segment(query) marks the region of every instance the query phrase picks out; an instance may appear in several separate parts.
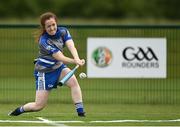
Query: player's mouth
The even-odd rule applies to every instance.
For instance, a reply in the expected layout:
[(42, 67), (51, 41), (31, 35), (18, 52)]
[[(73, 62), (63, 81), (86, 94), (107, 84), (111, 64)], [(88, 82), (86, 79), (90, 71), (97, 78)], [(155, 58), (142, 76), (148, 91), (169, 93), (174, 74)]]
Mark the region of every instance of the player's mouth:
[(53, 30), (49, 32), (51, 36), (52, 35), (55, 35), (56, 31), (54, 30)]

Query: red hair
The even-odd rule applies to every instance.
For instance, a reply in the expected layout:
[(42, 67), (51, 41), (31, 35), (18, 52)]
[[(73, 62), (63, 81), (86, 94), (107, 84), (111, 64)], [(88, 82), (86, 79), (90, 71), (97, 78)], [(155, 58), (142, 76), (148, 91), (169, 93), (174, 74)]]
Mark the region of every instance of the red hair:
[(38, 32), (38, 36), (37, 37), (36, 42), (39, 42), (40, 36), (46, 32), (45, 29), (45, 24), (46, 20), (51, 19), (49, 18), (54, 18), (57, 24), (57, 17), (54, 13), (50, 12), (45, 12), (47, 13), (43, 13), (40, 17), (40, 32)]

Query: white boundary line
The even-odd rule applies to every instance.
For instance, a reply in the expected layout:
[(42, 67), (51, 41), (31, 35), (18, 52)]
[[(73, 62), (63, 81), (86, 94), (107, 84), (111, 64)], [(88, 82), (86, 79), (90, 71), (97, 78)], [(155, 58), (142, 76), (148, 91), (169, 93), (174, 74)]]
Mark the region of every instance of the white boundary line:
[(45, 119), (42, 117), (35, 117), (38, 119), (48, 123), (48, 122), (61, 123), (84, 123), (84, 121), (50, 121), (52, 120)]
[(39, 120), (30, 121), (24, 120), (0, 120), (0, 123), (44, 123), (54, 126), (68, 126), (63, 123), (123, 123), (132, 122), (137, 123), (141, 122), (150, 123), (154, 122), (155, 123), (161, 123), (165, 122), (163, 123), (170, 122), (180, 122), (180, 119), (168, 120), (118, 120), (104, 121), (106, 120), (100, 121), (53, 121), (46, 119), (45, 119), (41, 117), (35, 117)]
[(56, 123), (56, 121), (51, 121), (47, 119), (45, 119), (41, 117), (35, 117), (40, 120), (44, 123), (46, 123), (53, 126), (58, 126), (69, 127), (64, 124)]
[(153, 123), (158, 123), (165, 122), (163, 123), (168, 122), (180, 122), (180, 119), (177, 119), (173, 120), (118, 120), (104, 121), (90, 121), (90, 123), (120, 123), (133, 122), (137, 123), (142, 122), (148, 123), (149, 122), (150, 123), (155, 122)]
[(33, 121), (19, 120), (0, 120), (0, 123), (42, 123), (42, 121)]

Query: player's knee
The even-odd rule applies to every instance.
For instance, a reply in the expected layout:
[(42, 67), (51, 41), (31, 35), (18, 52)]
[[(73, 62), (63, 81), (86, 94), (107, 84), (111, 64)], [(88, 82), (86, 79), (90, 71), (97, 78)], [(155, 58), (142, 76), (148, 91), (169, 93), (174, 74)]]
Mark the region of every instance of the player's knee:
[(69, 81), (68, 84), (69, 87), (77, 87), (78, 86), (78, 82), (75, 76), (72, 76)]
[(45, 109), (43, 108), (47, 105), (43, 104), (36, 104), (35, 109), (35, 111), (39, 111), (43, 109)]

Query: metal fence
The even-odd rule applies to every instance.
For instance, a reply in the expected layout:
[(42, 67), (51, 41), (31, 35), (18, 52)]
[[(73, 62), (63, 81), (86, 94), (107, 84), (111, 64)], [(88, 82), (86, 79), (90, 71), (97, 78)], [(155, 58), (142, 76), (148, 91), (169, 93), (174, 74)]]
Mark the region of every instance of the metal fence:
[[(84, 97), (84, 103), (107, 103), (138, 104), (179, 104), (180, 102), (180, 80), (180, 35), (180, 26), (170, 25), (147, 25), (106, 25), (108, 26), (100, 25), (63, 25), (68, 28), (71, 34), (81, 57), (86, 59), (86, 42), (88, 37), (149, 37), (147, 38), (156, 37), (166, 37), (167, 41), (167, 79), (86, 79), (82, 80), (78, 79), (81, 85)], [(37, 29), (39, 25), (7, 25), (3, 24), (5, 25), (0, 25), (0, 70), (0, 103), (16, 103), (29, 101), (34, 100), (35, 90), (35, 85), (33, 77), (33, 69), (34, 71), (33, 59), (37, 57), (38, 51), (38, 47), (33, 38), (33, 34)], [(65, 87), (60, 90), (58, 89), (53, 91), (50, 97), (50, 101), (53, 103), (62, 102), (67, 103), (71, 103), (70, 93), (68, 88)], [(81, 71), (86, 72), (86, 66), (77, 71), (77, 75)], [(69, 55), (65, 48), (66, 55)]]

